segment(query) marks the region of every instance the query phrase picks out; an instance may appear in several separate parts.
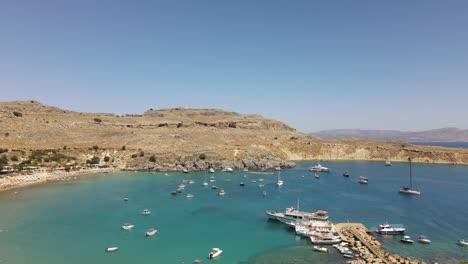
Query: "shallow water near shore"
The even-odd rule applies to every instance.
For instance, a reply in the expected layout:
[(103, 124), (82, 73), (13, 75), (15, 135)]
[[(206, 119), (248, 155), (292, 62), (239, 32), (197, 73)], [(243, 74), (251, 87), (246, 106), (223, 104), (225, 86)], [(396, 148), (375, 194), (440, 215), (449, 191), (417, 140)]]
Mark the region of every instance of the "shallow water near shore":
[[(345, 259), (330, 247), (329, 254), (314, 252), (308, 240), (297, 238), (292, 230), (281, 224), (266, 219), (265, 210), (270, 209), (282, 210), (295, 204), (299, 197), (301, 209), (313, 211), (320, 209), (328, 210), (333, 222), (361, 222), (371, 229), (384, 222), (406, 224), (407, 234), (415, 239), (422, 234), (427, 235), (433, 242), (429, 245), (418, 244), (406, 245), (399, 242), (400, 236), (377, 236), (388, 251), (428, 261), (437, 259), (442, 263), (453, 263), (468, 259), (468, 248), (462, 248), (455, 243), (459, 238), (468, 237), (468, 166), (417, 164), (413, 165), (413, 174), (423, 194), (419, 197), (398, 194), (398, 188), (408, 184), (409, 167), (407, 163), (395, 163), (390, 167), (385, 167), (382, 162), (321, 162), (333, 171), (329, 173), (322, 173), (320, 179), (315, 179), (307, 170), (314, 162), (298, 162), (295, 168), (280, 172), (285, 185), (280, 188), (276, 187), (277, 174), (262, 174), (238, 171), (233, 173), (219, 172), (209, 174), (204, 172), (168, 173), (123, 172), (84, 177), (80, 177), (76, 180), (27, 187), (0, 193), (0, 244), (0, 263), (114, 263), (193, 263), (193, 259), (200, 258), (203, 262), (256, 264), (267, 263), (344, 263)], [(210, 183), (226, 190), (225, 197), (218, 196), (217, 191), (202, 186), (203, 179), (209, 180), (209, 176), (214, 176), (217, 181)], [(219, 247), (224, 251), (220, 258), (211, 261), (206, 258), (212, 247)], [(183, 179), (194, 180), (194, 184), (184, 183), (186, 188), (183, 194), (176, 196), (169, 194), (181, 184)], [(159, 230), (155, 237), (144, 238), (144, 234), (151, 226)], [(369, 185), (360, 185), (356, 180), (362, 174), (369, 178)], [(128, 222), (136, 226), (132, 231), (121, 231), (120, 226)], [(112, 253), (105, 253), (104, 248), (118, 245), (119, 251)], [(150, 216), (141, 215), (141, 211), (146, 208), (152, 212)], [(348, 179), (341, 175), (346, 169), (351, 175)], [(184, 198), (189, 192), (195, 196), (190, 199)], [(267, 191), (267, 196), (263, 198), (261, 190)], [(128, 203), (121, 200), (125, 196), (129, 197)], [(245, 187), (238, 186), (241, 181), (245, 182)], [(257, 186), (265, 183), (263, 189)]]

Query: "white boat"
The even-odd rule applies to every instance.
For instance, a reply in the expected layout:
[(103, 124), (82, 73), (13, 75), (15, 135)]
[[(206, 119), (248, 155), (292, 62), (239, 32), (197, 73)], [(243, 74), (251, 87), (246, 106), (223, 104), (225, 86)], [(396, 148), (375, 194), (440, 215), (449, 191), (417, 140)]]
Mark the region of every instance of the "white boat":
[(128, 197), (124, 197), (123, 199), (124, 201), (128, 201), (130, 199)]
[(364, 176), (360, 176), (358, 182), (362, 184), (367, 184), (368, 182), (368, 178)]
[(218, 257), (223, 251), (221, 249), (217, 248), (213, 248), (211, 252), (209, 253), (208, 258), (211, 259)]
[(458, 244), (461, 246), (468, 246), (468, 240), (464, 239), (460, 239), (459, 241), (458, 239)]
[(403, 234), (406, 230), (403, 224), (390, 224), (386, 223), (384, 224), (380, 224), (376, 232), (383, 235), (398, 235)]
[(318, 164), (310, 168), (309, 170), (313, 172), (328, 172), (329, 170), (329, 168), (322, 166), (319, 162)]
[(256, 183), (258, 181), (254, 180), (251, 180), (252, 183)]
[(191, 181), (190, 179), (189, 184), (194, 184), (196, 182), (192, 180)]
[(243, 171), (246, 172), (248, 171), (248, 168), (244, 168)]
[(225, 194), (225, 193), (224, 189), (221, 189), (218, 193), (219, 196), (224, 196)]
[(315, 213), (303, 211), (299, 211), (299, 201), (298, 199), (296, 208), (292, 207), (288, 207), (284, 212), (280, 212), (272, 210), (267, 210), (266, 213), (270, 219), (279, 221), (285, 223), (295, 223), (296, 221), (309, 220), (317, 220), (324, 221), (328, 220), (328, 212), (326, 211), (320, 210)]
[(226, 168), (222, 171), (229, 172), (233, 172), (233, 169), (229, 167)]
[(427, 236), (422, 235), (418, 238), (418, 242), (425, 244), (430, 244), (431, 242), (431, 240), (426, 237)]
[(195, 196), (192, 194), (188, 194), (187, 193), (186, 198), (192, 198)]
[(209, 186), (208, 185), (208, 184), (205, 180), (202, 185), (205, 187)]
[(153, 228), (149, 229), (145, 234), (145, 236), (152, 236), (156, 234), (157, 232), (157, 230)]
[(179, 185), (179, 189), (183, 189), (181, 190), (185, 189), (186, 186), (184, 184), (180, 184), (182, 185)]
[(406, 243), (410, 244), (414, 243), (414, 239), (413, 241), (410, 236), (404, 236), (400, 241), (404, 243)]
[(385, 166), (391, 166), (392, 165), (390, 161), (386, 161), (385, 164)]
[(109, 247), (104, 250), (107, 252), (114, 252), (118, 250), (118, 247)]
[(409, 187), (402, 187), (399, 191), (400, 193), (412, 195), (420, 195), (421, 193), (421, 192), (415, 189), (413, 189), (413, 180), (412, 173), (411, 158), (408, 158), (410, 169), (410, 183)]
[(265, 192), (264, 190), (262, 193), (263, 196), (266, 196), (267, 194), (266, 190)]
[(210, 173), (214, 173), (216, 171), (212, 168), (210, 168), (208, 172)]
[(283, 185), (283, 180), (281, 180), (280, 175), (280, 171), (278, 171), (278, 175), (277, 186), (279, 187)]
[(187, 168), (186, 170), (184, 167), (183, 172), (184, 173), (188, 173), (189, 172)]
[(142, 212), (143, 215), (149, 215), (151, 213), (148, 209), (144, 209)]
[(215, 182), (215, 180), (213, 179), (208, 180), (211, 182)]
[(313, 248), (315, 251), (327, 253), (328, 251), (328, 249), (324, 247), (317, 246), (313, 246)]
[(126, 223), (128, 224), (124, 224), (121, 228), (124, 230), (130, 230), (135, 227), (133, 226), (135, 225), (130, 224)]
[(260, 182), (265, 180), (263, 178), (259, 178), (258, 182), (259, 180)]
[(245, 186), (245, 183), (244, 182), (240, 182), (240, 186)]
[(281, 169), (281, 167), (275, 167), (276, 172), (277, 171), (280, 171)]
[(320, 174), (316, 173), (314, 175), (315, 178), (320, 178)]
[(264, 187), (264, 184), (260, 184), (258, 185), (260, 188)]

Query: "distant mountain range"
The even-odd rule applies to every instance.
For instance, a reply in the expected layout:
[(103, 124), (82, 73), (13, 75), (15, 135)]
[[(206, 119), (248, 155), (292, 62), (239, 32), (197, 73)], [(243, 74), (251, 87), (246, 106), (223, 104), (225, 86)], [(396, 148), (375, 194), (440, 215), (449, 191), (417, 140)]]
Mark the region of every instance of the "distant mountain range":
[(433, 142), (468, 142), (468, 129), (450, 128), (441, 128), (426, 131), (410, 132), (391, 130), (372, 130), (350, 129), (342, 129), (326, 130), (310, 133), (312, 135), (327, 139), (342, 139), (355, 138), (375, 140), (400, 141), (413, 142), (422, 142), (426, 141)]

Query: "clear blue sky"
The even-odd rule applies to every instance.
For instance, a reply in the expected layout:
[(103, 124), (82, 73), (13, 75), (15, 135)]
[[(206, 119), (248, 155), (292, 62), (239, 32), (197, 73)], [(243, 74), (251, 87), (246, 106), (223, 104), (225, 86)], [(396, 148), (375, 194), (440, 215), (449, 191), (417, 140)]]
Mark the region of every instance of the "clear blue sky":
[(169, 0), (165, 1), (69, 0), (2, 0), (0, 6), (0, 101), (35, 99), (45, 103), (68, 109), (87, 112), (140, 113), (150, 108), (164, 108), (181, 106), (219, 108), (242, 113), (256, 113), (286, 122), (302, 132), (336, 128), (420, 130), (450, 126), (467, 128), (468, 100), (468, 0), (435, 1), (428, 0), (348, 1), (275, 1)]

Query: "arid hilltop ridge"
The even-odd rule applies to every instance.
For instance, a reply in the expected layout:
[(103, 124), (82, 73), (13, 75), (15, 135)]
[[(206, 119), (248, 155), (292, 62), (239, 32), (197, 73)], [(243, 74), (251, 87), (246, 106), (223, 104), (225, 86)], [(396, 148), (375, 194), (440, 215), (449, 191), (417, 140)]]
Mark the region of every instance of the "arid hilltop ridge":
[(468, 164), (468, 150), (433, 147), (414, 146), (403, 142), (387, 142), (363, 140), (326, 140), (303, 134), (283, 123), (256, 115), (245, 115), (213, 109), (201, 109), (179, 108), (159, 110), (149, 110), (141, 115), (118, 115), (102, 113), (83, 113), (65, 110), (45, 105), (35, 101), (0, 102), (0, 148), (7, 149), (2, 155), (6, 155), (8, 166), (29, 165), (54, 166), (97, 164), (121, 168), (151, 169), (160, 170), (203, 170), (212, 167), (219, 169), (227, 166), (237, 168), (269, 169), (279, 166), (286, 167), (293, 166), (292, 160), (381, 160), (406, 161), (410, 155), (415, 162)]

